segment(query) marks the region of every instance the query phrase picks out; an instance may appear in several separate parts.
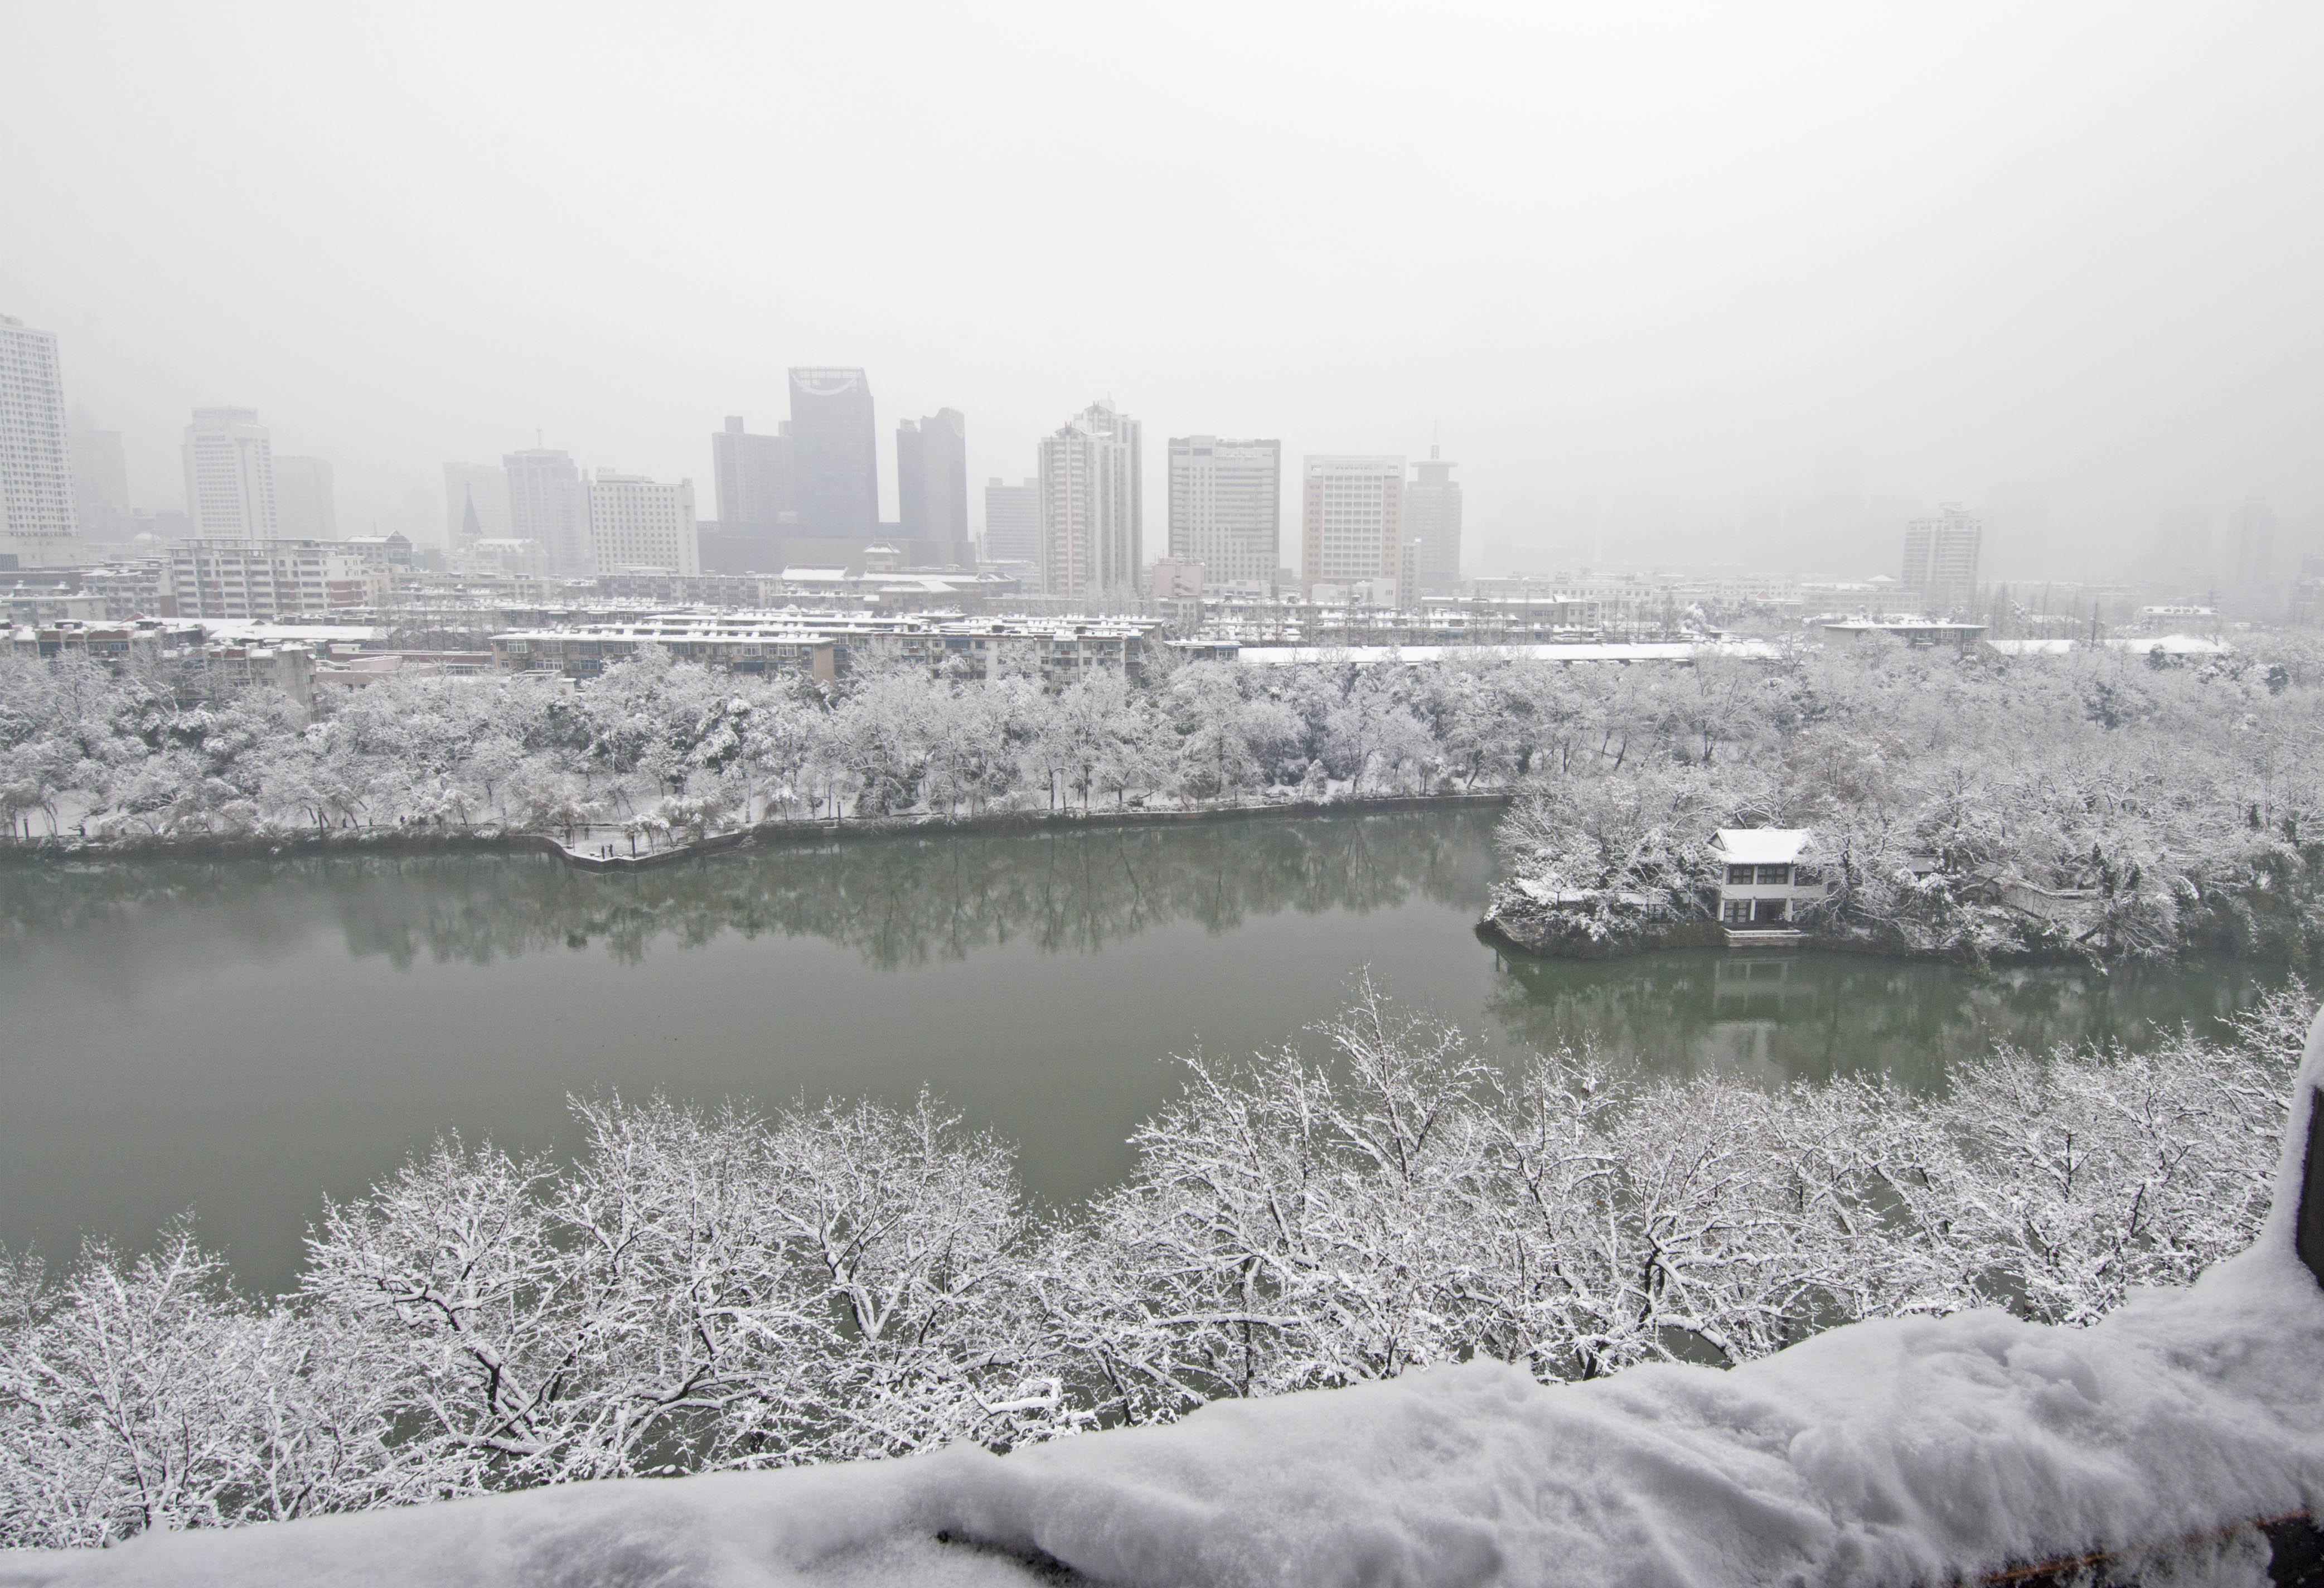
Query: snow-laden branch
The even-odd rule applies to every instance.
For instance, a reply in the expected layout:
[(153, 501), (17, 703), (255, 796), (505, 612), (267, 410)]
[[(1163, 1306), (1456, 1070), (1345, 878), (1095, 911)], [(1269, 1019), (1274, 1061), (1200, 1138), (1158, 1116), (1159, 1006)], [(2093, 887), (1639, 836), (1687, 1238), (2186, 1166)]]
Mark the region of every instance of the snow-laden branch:
[(1748, 1363), (1847, 1321), (2000, 1306), (2037, 1324), (2091, 1325), (2143, 1287), (2181, 1284), (2250, 1240), (2263, 1215), (2308, 1002), (2299, 989), (2265, 1001), (2226, 1042), (2173, 1037), (2147, 1055), (2001, 1053), (1960, 1070), (1941, 1098), (1853, 1081), (1767, 1094), (1712, 1078), (1654, 1083), (1570, 1052), (1489, 1066), (1454, 1030), (1412, 1018), (1362, 985), (1350, 1009), (1315, 1029), (1322, 1050), (1188, 1061), (1182, 1094), (1138, 1131), (1136, 1172), (1080, 1210), (1038, 1218), (1022, 1203), (1008, 1151), (924, 1097), (908, 1110), (837, 1103), (771, 1116), (606, 1097), (576, 1102), (585, 1144), (561, 1166), (447, 1140), (317, 1223), (300, 1290), (272, 1303), (237, 1296), (185, 1227), (136, 1260), (95, 1245), (61, 1280), (0, 1263), (0, 1545), (69, 1545), (575, 1481), (908, 1454), (964, 1441), (1004, 1450), (1107, 1425), (1170, 1422), (1208, 1403), (1395, 1378), (1431, 1365), (1497, 1358), (1543, 1381), (1598, 1380), (1637, 1363)]

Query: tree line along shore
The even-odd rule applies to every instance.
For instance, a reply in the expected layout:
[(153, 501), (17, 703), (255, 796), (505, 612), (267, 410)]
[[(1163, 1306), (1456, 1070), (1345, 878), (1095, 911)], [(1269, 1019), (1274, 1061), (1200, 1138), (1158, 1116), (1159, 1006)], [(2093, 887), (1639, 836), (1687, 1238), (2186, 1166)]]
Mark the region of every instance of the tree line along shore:
[(1789, 826), (1812, 831), (1825, 890), (1798, 924), (1831, 945), (1972, 960), (2255, 955), (2309, 963), (2324, 945), (2317, 753), (2324, 724), (2324, 653), (2306, 636), (2267, 635), (2268, 658), (2171, 659), (2114, 650), (2036, 657), (1917, 652), (1877, 642), (1767, 661), (1706, 658), (1686, 667), (1577, 667), (1489, 655), (1410, 667), (1323, 662), (1271, 669), (1196, 663), (1143, 682), (1099, 672), (1055, 688), (1027, 674), (977, 679), (923, 669), (876, 669), (840, 682), (738, 677), (646, 653), (578, 688), (528, 678), (386, 679), (304, 713), (269, 690), (198, 699), (162, 676), (110, 672), (88, 661), (0, 660), (0, 799), (20, 846), (34, 853), (263, 853), (286, 845), (440, 847), (550, 841), (576, 855), (650, 858), (746, 832), (1139, 819), (1490, 793), (1515, 799), (1502, 840), (1508, 875), (1486, 919), (1501, 938), (1533, 953), (1603, 955), (1714, 933), (1720, 860), (1709, 842), (1720, 827)]

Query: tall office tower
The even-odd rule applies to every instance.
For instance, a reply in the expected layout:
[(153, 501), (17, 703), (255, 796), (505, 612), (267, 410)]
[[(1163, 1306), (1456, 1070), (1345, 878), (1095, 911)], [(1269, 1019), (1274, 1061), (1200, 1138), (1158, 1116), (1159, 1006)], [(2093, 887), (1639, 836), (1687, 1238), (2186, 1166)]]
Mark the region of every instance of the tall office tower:
[(2252, 497), (2230, 516), (2228, 530), (2234, 589), (2244, 592), (2256, 591), (2265, 583), (2273, 568), (2276, 517), (2272, 508), (2263, 498)]
[[(511, 503), (509, 472), (503, 466), (465, 463), (444, 464), (446, 546), (463, 550), (475, 538), (512, 539)], [(472, 512), (477, 531), (472, 537), (466, 527)]]
[(287, 538), (328, 540), (337, 539), (333, 469), (327, 460), (314, 457), (285, 456), (273, 459), (279, 533)]
[(714, 480), (720, 531), (727, 534), (772, 535), (786, 523), (785, 514), (794, 514), (791, 423), (782, 420), (775, 436), (747, 433), (742, 416), (726, 416), (723, 429), (713, 433)]
[(591, 573), (591, 510), (588, 488), (567, 452), (537, 447), (506, 455), (503, 462), (509, 496), (510, 538), (536, 540), (546, 549), (554, 574), (572, 577)]
[(1419, 476), (1406, 486), (1403, 535), (1413, 565), (1405, 593), (1407, 601), (1423, 594), (1452, 594), (1460, 578), (1462, 498), (1461, 485), (1449, 477), (1456, 464), (1440, 460), (1437, 448), (1432, 445), (1429, 459), (1414, 464)]
[(200, 537), (274, 539), (279, 532), (276, 488), (270, 432), (259, 423), (254, 410), (218, 407), (194, 410), (192, 423), (184, 431), (182, 450), (190, 532)]
[(1939, 616), (1969, 611), (1974, 605), (1983, 527), (1981, 517), (1952, 504), (1944, 504), (1937, 516), (1910, 521), (1904, 533), (1902, 585), (1929, 614)]
[(794, 495), (800, 535), (867, 540), (879, 535), (879, 501), (873, 405), (864, 370), (858, 368), (794, 368), (788, 371)]
[(1139, 424), (1101, 401), (1077, 415), (1039, 443), (1040, 576), (1045, 596), (1074, 599), (1134, 592), (1142, 559), (1142, 431)]
[(903, 537), (918, 543), (917, 554), (945, 564), (962, 564), (968, 560), (967, 485), (964, 415), (949, 407), (922, 420), (900, 421), (897, 435), (899, 520)]
[(68, 418), (68, 440), (75, 509), (79, 533), (105, 539), (120, 539), (134, 531), (128, 528), (131, 512), (121, 432), (100, 429), (86, 410), (76, 403)]
[(69, 553), (77, 527), (67, 420), (55, 336), (27, 328), (18, 319), (0, 315), (0, 551), (27, 566), (53, 560)]
[(1223, 439), (1209, 435), (1171, 439), (1168, 443), (1168, 550), (1173, 561), (1203, 563), (1205, 588), (1236, 586), (1271, 587), (1280, 559), (1280, 441), (1267, 439)]
[(588, 488), (591, 560), (597, 573), (651, 568), (685, 577), (701, 572), (698, 536), (691, 480), (665, 485), (642, 476), (599, 469)]
[(1309, 456), (1304, 458), (1302, 585), (1311, 593), (1317, 583), (1395, 582), (1400, 576), (1406, 460), (1402, 456)]
[(1040, 553), (1040, 492), (1038, 479), (1030, 478), (1012, 486), (998, 476), (990, 478), (984, 494), (985, 513), (984, 559), (993, 561), (1022, 563), (1038, 568)]

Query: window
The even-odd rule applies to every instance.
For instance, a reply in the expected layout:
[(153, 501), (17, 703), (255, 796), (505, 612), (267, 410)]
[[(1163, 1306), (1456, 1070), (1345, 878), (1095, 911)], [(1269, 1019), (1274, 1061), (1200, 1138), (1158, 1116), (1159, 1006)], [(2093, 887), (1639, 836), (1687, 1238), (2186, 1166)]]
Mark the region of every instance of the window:
[(1791, 881), (1791, 866), (1787, 864), (1776, 865), (1761, 865), (1757, 868), (1757, 880), (1759, 884), (1788, 885)]
[(1751, 919), (1752, 904), (1748, 900), (1729, 900), (1723, 907), (1722, 919), (1727, 924), (1735, 925), (1748, 924)]
[(1729, 865), (1727, 869), (1727, 882), (1729, 886), (1749, 885), (1754, 882), (1755, 869), (1752, 865)]

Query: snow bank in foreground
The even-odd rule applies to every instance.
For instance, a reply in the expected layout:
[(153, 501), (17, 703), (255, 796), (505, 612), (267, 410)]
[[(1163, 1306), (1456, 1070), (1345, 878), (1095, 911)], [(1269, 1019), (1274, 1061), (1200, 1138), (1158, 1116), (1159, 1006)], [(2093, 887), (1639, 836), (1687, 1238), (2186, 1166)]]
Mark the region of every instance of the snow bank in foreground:
[[(0, 1584), (758, 1584), (1024, 1583), (1044, 1555), (1107, 1585), (1303, 1584), (1913, 1583), (2093, 1549), (2158, 1546), (2324, 1502), (2324, 1292), (2294, 1254), (2293, 1226), (2311, 1094), (2324, 1079), (2324, 1020), (2319, 1020), (2299, 1079), (2273, 1211), (2255, 1246), (2184, 1291), (2145, 1293), (2087, 1331), (2043, 1328), (1993, 1312), (1852, 1325), (1733, 1371), (1651, 1365), (1591, 1385), (1545, 1388), (1499, 1364), (1429, 1370), (1388, 1384), (1213, 1406), (1173, 1427), (1107, 1432), (995, 1458), (976, 1449), (877, 1464), (592, 1485), (223, 1533), (149, 1537), (103, 1553), (0, 1557)], [(2220, 1583), (2264, 1581), (2265, 1546), (2247, 1531), (2207, 1544), (2189, 1574)]]

